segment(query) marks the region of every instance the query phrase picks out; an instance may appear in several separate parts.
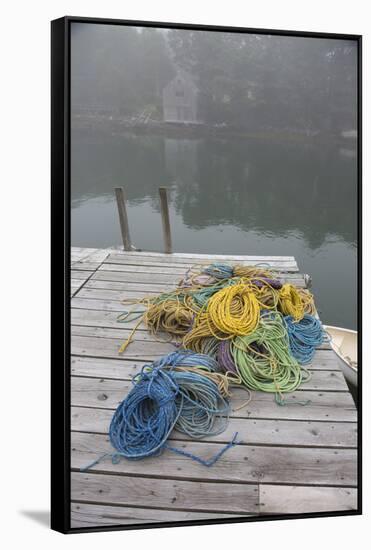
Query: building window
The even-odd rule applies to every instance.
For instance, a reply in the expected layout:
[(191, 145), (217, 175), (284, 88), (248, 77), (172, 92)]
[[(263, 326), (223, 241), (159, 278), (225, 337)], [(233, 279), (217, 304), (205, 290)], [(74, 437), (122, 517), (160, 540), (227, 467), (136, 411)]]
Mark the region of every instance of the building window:
[(177, 98), (178, 97), (184, 97), (184, 91), (182, 90), (176, 90), (175, 94)]

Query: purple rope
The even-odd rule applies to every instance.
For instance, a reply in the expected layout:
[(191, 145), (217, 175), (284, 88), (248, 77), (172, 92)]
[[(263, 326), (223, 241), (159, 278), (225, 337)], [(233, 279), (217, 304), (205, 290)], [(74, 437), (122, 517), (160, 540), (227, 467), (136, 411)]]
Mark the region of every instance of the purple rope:
[(221, 341), (219, 345), (218, 354), (218, 362), (221, 367), (227, 372), (232, 372), (238, 374), (230, 351), (229, 341)]
[(272, 279), (264, 277), (265, 278), (257, 279), (252, 279), (252, 283), (259, 288), (263, 288), (264, 284), (268, 284), (275, 289), (279, 289), (283, 287), (282, 282), (276, 279)]

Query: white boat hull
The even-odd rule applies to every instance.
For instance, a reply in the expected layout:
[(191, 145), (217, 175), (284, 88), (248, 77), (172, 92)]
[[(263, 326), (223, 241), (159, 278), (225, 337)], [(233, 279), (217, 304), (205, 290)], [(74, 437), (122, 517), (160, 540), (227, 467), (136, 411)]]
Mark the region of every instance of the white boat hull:
[(328, 326), (324, 326), (331, 339), (330, 344), (336, 355), (338, 366), (342, 371), (348, 383), (357, 388), (358, 383), (357, 368), (358, 368), (357, 361), (357, 332), (355, 331), (338, 327)]

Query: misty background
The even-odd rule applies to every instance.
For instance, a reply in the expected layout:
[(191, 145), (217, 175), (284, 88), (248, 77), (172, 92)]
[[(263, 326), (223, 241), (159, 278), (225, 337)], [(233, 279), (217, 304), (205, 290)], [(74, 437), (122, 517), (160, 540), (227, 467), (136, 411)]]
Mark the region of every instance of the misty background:
[(162, 250), (162, 232), (157, 187), (165, 185), (170, 189), (170, 210), (174, 251), (218, 254), (295, 255), (300, 270), (313, 276), (313, 289), (324, 323), (356, 328), (357, 148), (357, 47), (355, 42), (344, 40), (181, 30), (170, 30), (73, 23), (71, 27), (71, 102), (72, 124), (71, 173), (71, 237), (73, 246), (107, 247), (122, 244), (113, 187), (124, 186), (128, 200), (128, 213), (133, 245), (144, 250)]

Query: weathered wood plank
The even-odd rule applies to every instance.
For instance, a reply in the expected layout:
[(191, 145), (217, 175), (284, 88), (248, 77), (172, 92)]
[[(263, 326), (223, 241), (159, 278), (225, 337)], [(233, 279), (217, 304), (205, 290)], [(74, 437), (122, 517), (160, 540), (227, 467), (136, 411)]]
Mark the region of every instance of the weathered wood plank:
[(104, 290), (117, 291), (121, 292), (130, 291), (141, 291), (146, 292), (150, 295), (156, 295), (164, 292), (168, 292), (177, 288), (177, 285), (175, 281), (171, 284), (151, 282), (143, 282), (134, 280), (139, 278), (134, 274), (130, 274), (132, 279), (131, 281), (125, 282), (108, 281), (96, 279), (92, 279), (88, 281), (85, 288)]
[(71, 249), (71, 264), (72, 268), (76, 262), (83, 263), (92, 263), (90, 262), (102, 263), (109, 255), (112, 250), (108, 249), (89, 248), (83, 249), (77, 249), (73, 247)]
[[(190, 266), (188, 265), (163, 265), (162, 263), (151, 265), (121, 264), (113, 264), (106, 262), (100, 266), (97, 272), (97, 278), (101, 273), (103, 277), (118, 277), (123, 273), (125, 277), (129, 273), (137, 273), (144, 276), (147, 272), (149, 274), (164, 275), (164, 282), (172, 282), (174, 276), (183, 277)], [(167, 277), (171, 277), (171, 279), (167, 279)]]
[[(306, 405), (294, 405), (280, 406), (276, 404), (273, 395), (261, 392), (253, 392), (251, 402), (239, 410), (235, 410), (246, 403), (247, 395), (245, 391), (239, 388), (234, 388), (231, 400), (232, 416), (240, 418), (257, 418), (290, 420), (356, 422), (357, 412), (352, 398), (349, 392), (321, 392), (301, 390), (289, 394), (286, 398), (289, 402), (310, 402)], [(76, 406), (110, 409), (115, 409), (124, 398), (132, 386), (131, 382), (124, 380), (108, 380), (93, 378), (83, 378), (72, 376), (71, 381), (71, 405)]]
[[(357, 485), (356, 464), (356, 449), (344, 449), (280, 447), (236, 445), (210, 468), (188, 458), (165, 449), (161, 456), (149, 457), (143, 460), (129, 460), (123, 459), (118, 463), (113, 464), (110, 458), (103, 459), (89, 470), (111, 473), (120, 473), (128, 475), (144, 476), (214, 481), (254, 483), (278, 483), (343, 486), (353, 486)], [(76, 469), (83, 468), (100, 456), (114, 451), (107, 435), (71, 432), (71, 468)], [(175, 447), (206, 460), (211, 458), (223, 448), (223, 444), (209, 443), (205, 440), (196, 442), (192, 441), (176, 442)]]
[[(208, 442), (228, 443), (237, 431), (242, 442), (251, 445), (274, 445), (324, 447), (350, 447), (355, 448), (357, 444), (357, 423), (342, 423), (274, 420), (237, 418), (231, 417), (226, 430), (222, 433), (207, 439)], [(83, 407), (71, 407), (71, 430), (94, 433), (107, 434), (113, 413), (111, 409), (98, 409)], [(172, 435), (172, 440), (189, 440), (189, 436), (175, 430)]]
[[(261, 488), (273, 487), (273, 492), (262, 493), (261, 508), (255, 499), (250, 510), (244, 509), (244, 514), (261, 513), (286, 513), (282, 502), (287, 503), (287, 513), (328, 510), (337, 502), (346, 509), (351, 509), (356, 498), (353, 488), (348, 494), (339, 492), (341, 486), (356, 485), (356, 407), (327, 343), (317, 351), (311, 370), (313, 380), (286, 398), (289, 402), (310, 400), (306, 406), (277, 406), (272, 395), (254, 392), (252, 401), (239, 410), (233, 410), (227, 430), (209, 442), (194, 442), (178, 432), (173, 433), (173, 441), (206, 458), (212, 455), (238, 431), (244, 442), (228, 452), (217, 466), (205, 473), (205, 468), (184, 457), (170, 455), (170, 451), (148, 461), (122, 461), (120, 465), (113, 465), (109, 460), (96, 466), (96, 470), (103, 471), (106, 475), (73, 473), (73, 476), (87, 476), (80, 488), (87, 506), (116, 508), (123, 504), (135, 513), (128, 514), (128, 521), (146, 522), (145, 516), (136, 511), (148, 506), (161, 515), (165, 508), (171, 509), (171, 513), (241, 514), (239, 502), (232, 510), (218, 508), (217, 497), (221, 481), (224, 490), (253, 486), (256, 498), (257, 483), (261, 483)], [(102, 257), (102, 251), (82, 249), (73, 253), (72, 291), (77, 291), (80, 283), (85, 285), (71, 303), (73, 347), (72, 369), (72, 401), (71, 420), (76, 440), (74, 459), (90, 461), (96, 456), (96, 446), (101, 450), (109, 445), (106, 434), (113, 411), (131, 387), (128, 380), (147, 362), (174, 349), (171, 344), (155, 341), (142, 324), (123, 357), (117, 356), (118, 349), (135, 323), (117, 324), (117, 314), (131, 307), (120, 303), (123, 298), (143, 297), (163, 291), (176, 285), (190, 265), (220, 261), (228, 263), (246, 263), (246, 258), (193, 255), (109, 251), (111, 255)], [(306, 286), (293, 257), (269, 258), (272, 267), (282, 279), (300, 286)], [(174, 483), (162, 477), (177, 478), (176, 485), (182, 484), (179, 499), (185, 499), (188, 494), (196, 500), (196, 506), (179, 504), (173, 497), (166, 503), (160, 499), (164, 483)], [(204, 488), (209, 491), (212, 485), (216, 485), (215, 507), (209, 501), (206, 508), (198, 508)], [(133, 494), (127, 484), (131, 476), (138, 476), (132, 486), (149, 484), (150, 504), (146, 495)], [(231, 405), (235, 409), (246, 402), (247, 393), (238, 388), (233, 390)], [(97, 479), (112, 479), (108, 491), (114, 500), (105, 499), (103, 485), (97, 490), (94, 484)], [(78, 515), (76, 509), (76, 525), (89, 522), (89, 512)], [(104, 514), (97, 508), (95, 524), (105, 521)], [(248, 265), (263, 262), (263, 257), (248, 257)], [(329, 487), (303, 487), (307, 485), (329, 485)], [(117, 483), (124, 484), (119, 492)], [(298, 502), (304, 502), (302, 510)], [(298, 493), (296, 485), (303, 491)], [(277, 487), (285, 491), (278, 493)]]
[(270, 514), (289, 514), (340, 511), (357, 509), (357, 489), (350, 488), (328, 487), (312, 487), (290, 486), (268, 485), (260, 485), (260, 509), (261, 513)]
[(94, 251), (93, 251), (88, 257), (84, 259), (84, 261), (93, 262), (98, 262), (102, 263), (104, 261), (108, 258), (111, 251), (110, 249), (98, 249)]
[(72, 269), (71, 272), (71, 279), (81, 279), (85, 280), (89, 278), (93, 273), (93, 271), (82, 270), (82, 271)]
[[(206, 260), (201, 263), (196, 260), (192, 260), (189, 262), (180, 262), (174, 259), (171, 255), (167, 256), (168, 261), (165, 260), (157, 261), (153, 259), (147, 259), (143, 258), (135, 259), (129, 257), (115, 258), (113, 259), (109, 258), (104, 262), (105, 269), (108, 269), (108, 265), (115, 266), (115, 270), (120, 266), (127, 265), (131, 265), (161, 267), (166, 267), (170, 268), (173, 266), (182, 267), (183, 271), (185, 271), (190, 267), (196, 265), (209, 265), (210, 262)], [(264, 263), (264, 267), (281, 272), (298, 272), (298, 269), (295, 263), (291, 262), (271, 262), (273, 261)], [(240, 264), (244, 265), (253, 266), (260, 265), (253, 261), (241, 261)], [(237, 262), (223, 262), (234, 266)]]
[(103, 264), (97, 271), (91, 279), (95, 281), (107, 281), (121, 283), (134, 282), (151, 284), (153, 283), (167, 285), (177, 284), (181, 280), (185, 273), (186, 272), (179, 269), (175, 273), (170, 269), (162, 269), (159, 273), (158, 271), (152, 272), (148, 270), (136, 271), (134, 266), (130, 265), (128, 270), (112, 271), (112, 269), (105, 269), (106, 265), (112, 267), (112, 264)]
[(81, 271), (94, 271), (98, 269), (102, 264), (101, 262), (86, 261), (82, 262), (78, 261), (71, 265), (71, 268), (76, 271), (76, 270)]
[[(154, 294), (156, 294), (173, 290), (177, 287), (181, 277), (177, 276), (174, 279), (172, 283), (165, 283), (161, 280), (161, 276), (154, 274), (155, 275), (151, 278), (148, 273), (144, 274), (150, 280), (142, 282), (140, 274), (129, 273), (126, 281), (110, 281), (99, 279), (93, 277), (87, 284), (87, 288), (92, 288), (96, 289), (122, 291), (131, 290), (131, 291), (135, 290), (144, 291)], [(305, 288), (306, 284), (305, 283), (304, 277), (295, 279), (281, 278), (282, 282), (289, 282), (300, 288)]]
[(71, 260), (71, 264), (77, 261), (82, 261), (88, 257), (99, 249), (93, 248), (85, 248), (71, 247), (70, 256)]
[(147, 298), (152, 295), (156, 295), (162, 292), (175, 289), (175, 286), (161, 287), (154, 285), (151, 286), (131, 284), (127, 283), (125, 289), (119, 290), (94, 288), (95, 285), (87, 285), (78, 293), (78, 297), (81, 298), (119, 301), (120, 302), (124, 300), (135, 300), (143, 298)]
[[(192, 266), (201, 264), (194, 262), (181, 264), (177, 263), (171, 264), (171, 263), (147, 261), (136, 262), (130, 259), (126, 259), (126, 261), (118, 262), (111, 262), (108, 260), (102, 264), (102, 269), (106, 271), (120, 272), (127, 272), (129, 266), (138, 270), (138, 272), (144, 271), (151, 272), (156, 268), (163, 270), (165, 269), (174, 273), (178, 271), (183, 274)], [(286, 265), (279, 264), (275, 265), (270, 265), (269, 269), (282, 273), (291, 273), (295, 274), (299, 271), (297, 267), (291, 267)], [(253, 262), (244, 265), (257, 265)], [(205, 262), (201, 265), (208, 265), (208, 262)], [(235, 265), (236, 262), (232, 262), (231, 265)]]
[[(113, 265), (103, 263), (91, 279), (112, 282), (120, 282), (153, 283), (167, 285), (177, 284), (186, 274), (186, 270), (181, 268), (157, 268), (129, 265), (125, 266), (119, 271), (106, 270), (106, 265)], [(297, 273), (287, 273), (275, 272), (275, 277), (280, 280), (303, 286), (305, 283), (305, 278), (303, 274)]]
[(128, 361), (124, 359), (105, 359), (93, 357), (73, 356), (71, 358), (71, 375), (104, 378), (131, 379), (136, 373), (140, 371), (143, 366), (149, 362), (144, 360)]
[(99, 311), (110, 311), (122, 313), (121, 312), (129, 307), (125, 304), (125, 307), (121, 302), (113, 300), (106, 300), (92, 299), (82, 298), (76, 297), (71, 300), (71, 308), (89, 309)]
[[(131, 329), (137, 324), (139, 319), (130, 320), (120, 323), (117, 319), (120, 312), (102, 311), (91, 309), (71, 308), (71, 324), (74, 325), (98, 327)], [(122, 305), (121, 312), (130, 310), (132, 306), (136, 311), (144, 311), (144, 307), (140, 305), (136, 306), (127, 305)], [(141, 324), (137, 330), (142, 331), (146, 331), (148, 334), (148, 330), (144, 324)], [(164, 334), (164, 340), (169, 335)]]
[(71, 499), (88, 502), (125, 505), (142, 507), (144, 503), (149, 507), (176, 510), (189, 510), (193, 512), (234, 513), (247, 514), (256, 513), (258, 506), (258, 484), (223, 484), (223, 494), (229, 498), (221, 498), (221, 483), (210, 483), (161, 479), (140, 478), (136, 477), (86, 473), (72, 472), (71, 477)]
[(297, 268), (297, 264), (294, 257), (264, 256), (254, 256), (244, 255), (240, 256), (224, 255), (192, 254), (185, 254), (173, 253), (171, 254), (133, 251), (129, 252), (125, 251), (121, 252), (112, 251), (106, 260), (110, 263), (124, 263), (128, 261), (131, 263), (136, 262), (139, 266), (141, 262), (146, 262), (188, 265), (191, 264), (209, 264), (214, 262), (233, 263), (238, 263), (242, 265), (261, 265), (265, 266), (272, 265), (276, 265), (289, 266)]
[(90, 251), (95, 250), (94, 248), (80, 247), (72, 246), (71, 249), (71, 253), (82, 253), (84, 251)]
[(71, 289), (75, 289), (75, 290), (81, 287), (84, 283), (85, 279), (72, 279), (71, 277), (70, 281), (70, 285)]
[(204, 520), (212, 520), (226, 518), (236, 518), (236, 514), (211, 513), (213, 512), (204, 513), (200, 512), (172, 510), (163, 510), (147, 508), (99, 505), (79, 502), (71, 502), (71, 528), (78, 528), (117, 525), (127, 525), (166, 522), (174, 522)]
[[(98, 358), (86, 356), (72, 356), (71, 361), (71, 373), (80, 376), (107, 378), (129, 379), (139, 371), (148, 361), (140, 360), (127, 360), (125, 353), (122, 357), (115, 359)], [(337, 363), (333, 356), (332, 351), (326, 350), (318, 350), (315, 355), (313, 361), (309, 366), (310, 370), (326, 370), (339, 371)], [(327, 358), (326, 355), (332, 355)]]
[[(86, 355), (100, 357), (116, 358), (119, 357), (119, 351), (122, 342), (118, 339), (99, 338), (95, 337), (81, 336), (73, 336), (71, 340), (71, 353), (75, 355)], [(174, 345), (165, 343), (139, 340), (133, 340), (125, 351), (126, 358), (150, 359), (155, 358), (170, 353), (176, 349)]]
[(150, 293), (144, 289), (142, 290), (127, 290), (123, 291), (111, 290), (104, 290), (89, 288), (84, 287), (77, 295), (77, 297), (98, 300), (103, 300), (116, 301), (120, 303), (124, 300), (135, 300), (143, 298), (147, 298), (152, 295), (159, 292), (154, 292)]
[[(253, 261), (257, 262), (276, 261), (288, 261), (296, 263), (294, 256), (282, 256), (244, 255), (236, 255), (214, 254), (183, 253), (175, 252), (170, 256), (177, 260), (191, 260), (196, 259), (200, 260), (205, 259), (215, 261), (219, 261), (223, 260), (228, 261)], [(115, 258), (126, 257), (136, 258), (149, 257), (153, 257), (165, 261), (168, 256), (162, 252), (157, 252), (147, 251), (143, 252), (135, 251), (115, 251), (111, 253), (111, 257)]]
[[(120, 357), (118, 352), (121, 346), (122, 341), (126, 339), (130, 332), (128, 329), (117, 329), (116, 338), (96, 337), (99, 332), (103, 335), (103, 331), (111, 331), (116, 329), (105, 329), (98, 327), (90, 329), (94, 332), (95, 336), (83, 336), (73, 335), (71, 346), (71, 353), (74, 355), (86, 355), (98, 357), (116, 358)], [(150, 335), (145, 333), (145, 331), (138, 331), (133, 340), (124, 352), (125, 358), (130, 359), (141, 359), (146, 360), (170, 353), (176, 349), (175, 344), (158, 341), (154, 339), (149, 339)], [(89, 327), (73, 327), (73, 332), (87, 332)]]
[[(168, 344), (169, 339), (167, 334), (159, 333), (157, 337), (150, 334), (144, 325), (139, 325), (138, 330), (135, 334), (133, 342), (138, 344), (142, 341), (145, 340), (149, 342), (160, 343), (165, 346), (172, 345), (171, 350), (174, 350), (174, 344)], [(130, 334), (133, 324), (130, 320), (130, 322), (121, 323), (117, 322), (116, 332), (111, 332), (110, 334), (120, 339), (125, 338)], [(94, 306), (91, 308), (87, 307), (73, 308), (76, 309), (80, 309), (100, 311), (94, 308), (95, 304), (91, 304), (89, 300), (84, 299), (84, 302), (78, 302), (79, 298), (73, 298), (71, 301), (78, 306)], [(74, 330), (76, 335), (79, 330), (76, 326), (96, 328), (98, 330), (94, 333), (103, 335), (103, 331), (105, 327), (96, 327), (92, 326), (88, 323), (74, 323)], [(132, 304), (125, 304), (116, 310), (118, 314), (124, 313), (131, 310)], [(97, 342), (95, 347), (102, 348), (102, 351), (110, 348), (111, 344), (107, 342)], [(327, 342), (318, 346), (317, 351), (331, 351), (331, 347)], [(130, 358), (132, 355), (132, 350), (133, 344), (130, 345), (125, 352), (125, 358)], [(107, 331), (114, 331), (116, 328), (106, 327), (106, 334), (110, 333)], [(81, 328), (81, 334), (87, 334), (88, 328), (84, 329)], [(116, 359), (119, 357), (116, 353), (110, 358)], [(169, 347), (164, 348), (164, 353), (168, 353)], [(107, 356), (97, 353), (97, 357), (105, 357)], [(79, 355), (79, 353), (71, 352), (75, 355)], [(106, 306), (107, 305), (105, 301), (102, 300)], [(141, 304), (136, 307), (141, 308)], [(142, 359), (147, 360), (147, 356)], [(103, 338), (105, 336), (99, 336)], [(108, 340), (111, 338), (105, 338)]]
[[(121, 313), (124, 310), (126, 310), (133, 304), (129, 303), (124, 304), (117, 300), (97, 299), (81, 297), (77, 296), (71, 300), (71, 308), (87, 309), (99, 311), (108, 311), (117, 312)], [(329, 344), (320, 345), (320, 349), (331, 349)], [(139, 295), (136, 292), (134, 297), (130, 297), (134, 304)], [(143, 293), (143, 298), (148, 297), (148, 293)]]
[[(71, 329), (71, 334), (77, 336), (87, 336), (99, 338), (116, 338), (123, 340), (127, 339), (131, 333), (131, 329), (121, 328), (122, 326), (126, 326), (126, 323), (122, 323), (120, 328), (120, 323), (117, 322), (117, 327), (115, 328), (94, 326), (90, 325), (84, 325), (72, 324)], [(161, 342), (163, 338), (164, 343), (169, 341), (169, 335), (163, 334), (157, 338), (148, 331), (144, 324), (140, 329), (138, 328), (133, 339), (139, 342), (145, 341), (148, 342)]]
[[(123, 341), (127, 340), (130, 334), (130, 330), (126, 329), (116, 329), (87, 326), (80, 326), (72, 325), (71, 328), (73, 354), (76, 349), (75, 344), (75, 339), (84, 338), (76, 344), (84, 347), (85, 351), (82, 355), (108, 357), (115, 359), (121, 357), (116, 353), (111, 352), (112, 346), (120, 347)], [(147, 331), (143, 330), (136, 332), (133, 340), (125, 351), (122, 357), (128, 358), (134, 355), (141, 359), (141, 350), (145, 353), (150, 353), (151, 348), (149, 344), (153, 345), (154, 356), (159, 353), (162, 355), (176, 349), (174, 345), (170, 343), (162, 342), (157, 339)], [(324, 371), (320, 372), (316, 369), (311, 375), (311, 379), (303, 384), (307, 390), (316, 390), (347, 391), (348, 387), (340, 370), (334, 371)], [(94, 352), (91, 351), (91, 345), (94, 345)], [(113, 340), (120, 340), (116, 345)], [(310, 369), (310, 365), (306, 368)], [(74, 353), (78, 355), (81, 353)]]

